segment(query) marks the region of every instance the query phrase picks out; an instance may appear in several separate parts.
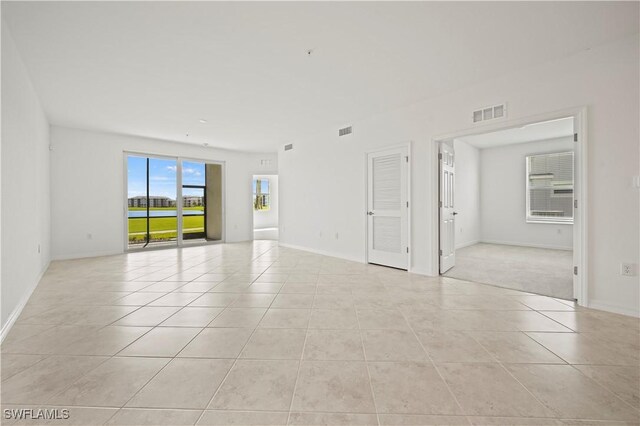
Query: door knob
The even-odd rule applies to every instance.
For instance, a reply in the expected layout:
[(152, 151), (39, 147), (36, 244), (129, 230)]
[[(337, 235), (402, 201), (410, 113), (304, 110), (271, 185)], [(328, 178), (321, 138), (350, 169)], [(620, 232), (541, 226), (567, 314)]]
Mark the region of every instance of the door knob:
[(457, 212), (454, 212), (452, 213), (454, 216), (458, 214)]
[(366, 213), (368, 214), (366, 215), (374, 215), (374, 213), (370, 211)]

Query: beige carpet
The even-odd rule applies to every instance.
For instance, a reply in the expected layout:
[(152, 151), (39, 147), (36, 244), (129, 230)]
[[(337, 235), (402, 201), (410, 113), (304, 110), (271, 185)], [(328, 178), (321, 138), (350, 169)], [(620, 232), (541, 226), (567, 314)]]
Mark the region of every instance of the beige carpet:
[(564, 299), (573, 299), (572, 251), (545, 249), (517, 246), (480, 243), (471, 246), (456, 250), (456, 266), (447, 272), (445, 276), (499, 286)]

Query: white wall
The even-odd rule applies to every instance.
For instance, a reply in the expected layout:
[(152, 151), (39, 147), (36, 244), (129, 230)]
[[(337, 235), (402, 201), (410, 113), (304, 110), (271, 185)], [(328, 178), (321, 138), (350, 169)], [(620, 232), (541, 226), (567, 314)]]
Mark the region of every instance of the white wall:
[[(346, 116), (343, 121), (354, 125), (354, 134), (347, 139), (336, 136), (339, 125), (293, 141), (294, 150), (279, 152), (281, 242), (364, 262), (365, 244), (365, 152), (412, 140), (411, 169), (411, 206), (412, 227), (411, 268), (414, 272), (436, 275), (437, 269), (435, 222), (437, 217), (434, 186), (437, 162), (432, 141), (438, 137), (471, 128), (470, 118), (472, 109), (507, 101), (510, 121), (579, 106), (588, 106), (588, 172), (589, 290), (590, 304), (595, 307), (636, 314), (640, 311), (640, 287), (638, 277), (619, 276), (619, 262), (624, 261), (638, 262), (640, 223), (638, 190), (632, 187), (632, 177), (639, 174), (639, 58), (640, 47), (637, 34), (624, 40), (587, 50), (562, 60), (551, 62), (379, 115), (358, 120)], [(332, 238), (337, 231), (339, 239)]]
[(481, 240), (485, 242), (571, 250), (573, 246), (572, 224), (556, 224), (526, 223), (526, 155), (568, 151), (573, 151), (573, 137), (566, 137), (557, 139), (510, 145), (480, 150), (481, 176)]
[(269, 179), (270, 191), (270, 210), (254, 211), (253, 214), (253, 229), (273, 228), (278, 228), (278, 175), (254, 175), (252, 179)]
[(480, 183), (481, 179), (480, 172), (480, 150), (460, 140), (454, 140), (455, 164), (455, 189), (454, 196), (455, 210), (458, 214), (456, 217), (456, 227), (455, 244), (456, 248), (462, 248), (479, 242), (481, 234)]
[(2, 210), (1, 215), (1, 264), (1, 320), (3, 337), (35, 287), (50, 261), (50, 197), (49, 174), (49, 124), (10, 34), (2, 22), (2, 61), (1, 78), (2, 134), (1, 185)]
[[(253, 174), (277, 172), (276, 154), (253, 154), (207, 148), (201, 146), (136, 137), (71, 129), (53, 126), (51, 130), (52, 151), (51, 155), (52, 217), (52, 245), (53, 257), (57, 259), (102, 255), (123, 252), (125, 241), (124, 234), (125, 186), (124, 151), (183, 157), (193, 159), (225, 161), (225, 242), (252, 240), (252, 197), (251, 182)], [(263, 170), (260, 165), (260, 159), (270, 159), (272, 165)]]

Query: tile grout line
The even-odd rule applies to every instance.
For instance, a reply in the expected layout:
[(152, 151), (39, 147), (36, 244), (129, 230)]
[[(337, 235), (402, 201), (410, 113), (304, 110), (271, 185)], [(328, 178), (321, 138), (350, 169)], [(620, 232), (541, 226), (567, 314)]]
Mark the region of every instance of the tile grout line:
[[(305, 330), (305, 337), (302, 348), (299, 361), (295, 380), (288, 413), (287, 420), (286, 424), (289, 425), (291, 420), (291, 416), (299, 379), (300, 373), (304, 359), (304, 352), (306, 348), (307, 340), (308, 338), (310, 321), (313, 314), (313, 310), (310, 310), (309, 315), (307, 322), (307, 326)], [(312, 308), (313, 308), (317, 294), (317, 284), (316, 284), (313, 296)]]
[[(218, 386), (205, 406), (200, 415), (194, 424), (196, 425), (200, 422), (202, 418), (220, 390), (223, 386), (230, 374), (233, 370), (237, 364), (238, 360), (242, 354), (247, 345), (257, 330), (260, 323), (264, 318), (269, 308), (267, 308), (249, 336), (247, 340), (241, 348), (231, 366)], [(221, 311), (220, 315), (223, 313)]]
[(369, 386), (372, 396), (376, 418), (378, 426), (381, 426), (380, 414), (378, 409), (370, 371), (369, 366), (369, 362), (367, 358), (365, 345), (364, 342), (363, 332), (358, 314), (358, 310), (354, 308), (357, 322), (358, 324), (358, 333), (360, 337), (360, 341), (362, 346), (363, 356), (369, 382)]
[(450, 385), (448, 383), (444, 378), (429, 353), (424, 346), (418, 336), (416, 332), (413, 328), (411, 324), (406, 317), (403, 311), (399, 310), (400, 314), (402, 315), (410, 330), (430, 362), (439, 377), (446, 387), (449, 393), (456, 403), (461, 412), (465, 417), (468, 423), (471, 423), (466, 412), (460, 403), (458, 399), (451, 389)]

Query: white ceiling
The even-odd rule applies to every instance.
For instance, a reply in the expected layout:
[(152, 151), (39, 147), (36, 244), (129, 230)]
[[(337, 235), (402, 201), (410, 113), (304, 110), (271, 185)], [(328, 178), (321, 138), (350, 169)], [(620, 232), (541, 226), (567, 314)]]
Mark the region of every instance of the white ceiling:
[(467, 143), (479, 149), (490, 148), (507, 145), (531, 142), (563, 137), (572, 136), (574, 132), (573, 120), (572, 116), (567, 118), (530, 124), (522, 127), (514, 128), (488, 133), (464, 137), (456, 139)]
[(241, 150), (270, 151), (298, 136), (346, 123), (523, 68), (576, 53), (638, 32), (638, 3), (581, 2), (399, 2), (277, 2), (2, 2), (2, 12), (25, 62), (52, 124), (190, 142)]

